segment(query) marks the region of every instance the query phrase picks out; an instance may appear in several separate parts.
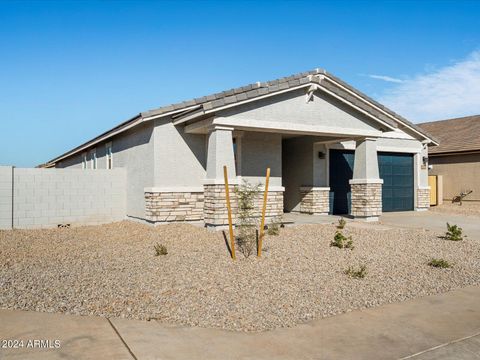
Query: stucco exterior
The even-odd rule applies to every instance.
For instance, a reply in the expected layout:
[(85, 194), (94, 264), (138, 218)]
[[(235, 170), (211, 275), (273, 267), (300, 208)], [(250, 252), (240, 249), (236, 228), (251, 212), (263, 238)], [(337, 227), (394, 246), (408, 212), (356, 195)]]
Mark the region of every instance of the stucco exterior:
[(473, 190), (473, 192), (465, 198), (465, 201), (480, 201), (480, 153), (473, 153), (473, 154), (430, 156), (429, 162), (432, 167), (430, 171), (431, 175), (443, 175), (443, 199), (450, 200), (464, 191)]
[[(97, 169), (106, 169), (106, 156), (105, 147), (107, 143), (112, 142), (113, 160), (113, 168), (125, 168), (127, 173), (126, 194), (127, 203), (126, 210), (127, 216), (145, 219), (145, 207), (144, 188), (153, 186), (154, 182), (154, 146), (153, 137), (154, 123), (146, 123), (111, 139), (107, 142), (98, 144), (92, 148), (96, 149), (97, 161)], [(59, 168), (82, 168), (82, 153), (61, 161), (57, 166)], [(91, 168), (90, 159), (87, 164), (87, 168)], [(85, 152), (89, 154), (91, 148)]]
[[(224, 225), (224, 200), (220, 195), (223, 182), (223, 166), (227, 165), (231, 186), (235, 186), (244, 180), (252, 183), (263, 182), (267, 166), (271, 169), (270, 190), (278, 203), (282, 198), (284, 211), (300, 211), (308, 208), (308, 213), (324, 213), (328, 203), (329, 171), (329, 149), (356, 149), (353, 185), (360, 190), (354, 200), (364, 202), (372, 198), (372, 205), (355, 206), (357, 213), (367, 217), (378, 216), (381, 212), (381, 182), (378, 174), (377, 151), (414, 154), (414, 189), (423, 198), (428, 188), (427, 167), (423, 159), (429, 156), (427, 144), (431, 141), (402, 120), (397, 124), (385, 110), (352, 95), (345, 96), (346, 88), (334, 92), (331, 84), (322, 89), (322, 78), (317, 82), (310, 76), (284, 86), (285, 91), (262, 97), (267, 91), (253, 90), (235, 96), (233, 90), (212, 97), (226, 97), (212, 102), (207, 106), (192, 106), (197, 102), (208, 101), (208, 97), (185, 103), (165, 109), (158, 113), (150, 112), (144, 117), (137, 117), (126, 123), (130, 128), (82, 150), (87, 152), (96, 147), (97, 168), (106, 168), (105, 144), (111, 142), (113, 151), (113, 166), (127, 168), (127, 215), (153, 222), (207, 218), (198, 211), (203, 205), (210, 222)], [(56, 167), (82, 168), (82, 154), (78, 152), (60, 159)], [(248, 94), (252, 93), (259, 97), (249, 101)], [(216, 106), (218, 110), (206, 112)], [(290, 85), (300, 85), (289, 90)], [(237, 100), (239, 104), (229, 104)]]

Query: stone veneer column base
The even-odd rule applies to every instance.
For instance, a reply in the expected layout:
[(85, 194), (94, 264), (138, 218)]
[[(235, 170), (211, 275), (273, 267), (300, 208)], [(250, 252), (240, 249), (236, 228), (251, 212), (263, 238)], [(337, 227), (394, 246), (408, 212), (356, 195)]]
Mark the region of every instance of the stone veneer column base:
[[(212, 228), (222, 229), (228, 226), (228, 215), (226, 202), (225, 189), (224, 184), (204, 184), (204, 222), (207, 227)], [(268, 192), (266, 215), (266, 225), (272, 218), (283, 216), (283, 190), (273, 190)], [(229, 185), (230, 193), (230, 199), (232, 211), (232, 221), (234, 225), (237, 219), (238, 205), (237, 196), (234, 191), (237, 185)], [(253, 213), (254, 216), (260, 216), (263, 203), (263, 191), (260, 191), (254, 202), (255, 211)]]
[(417, 191), (417, 203), (416, 210), (419, 211), (424, 211), (429, 209), (430, 205), (430, 187), (425, 187), (427, 188), (418, 188)]
[(382, 212), (382, 180), (378, 180), (363, 182), (354, 179), (350, 180), (351, 188), (351, 215), (355, 218), (359, 218), (368, 221), (377, 221)]
[[(221, 184), (204, 184), (204, 209), (203, 207), (205, 225), (208, 227), (225, 227), (228, 223), (228, 213), (226, 201), (225, 185)], [(232, 212), (232, 222), (235, 223), (238, 206), (237, 199), (235, 192), (236, 185), (229, 184), (230, 201)]]
[(193, 222), (203, 220), (204, 216), (203, 207), (204, 209), (204, 196), (203, 191), (193, 191), (189, 192), (177, 191), (158, 191), (153, 190), (149, 191), (145, 191), (145, 204), (146, 220), (153, 222), (178, 222), (189, 221)]
[(301, 213), (316, 215), (327, 215), (330, 209), (329, 202), (329, 195), (330, 187), (320, 187), (304, 186), (300, 188), (301, 197), (300, 212)]

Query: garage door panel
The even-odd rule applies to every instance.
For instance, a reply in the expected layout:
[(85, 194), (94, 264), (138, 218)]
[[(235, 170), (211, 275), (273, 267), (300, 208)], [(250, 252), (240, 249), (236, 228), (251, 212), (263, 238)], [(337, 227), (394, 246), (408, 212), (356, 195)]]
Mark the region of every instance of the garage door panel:
[(413, 155), (409, 154), (395, 153), (379, 153), (378, 157), (380, 177), (384, 180), (382, 188), (382, 207), (384, 212), (393, 211), (400, 211), (413, 210)]
[[(383, 179), (382, 194), (382, 207), (384, 212), (393, 211), (402, 211), (413, 210), (414, 186), (413, 155), (401, 153), (378, 153), (379, 174), (381, 179)], [(354, 152), (346, 150), (330, 150), (330, 184), (332, 205), (332, 210), (334, 214), (344, 214), (350, 211), (350, 185), (348, 181), (352, 178), (353, 174)]]

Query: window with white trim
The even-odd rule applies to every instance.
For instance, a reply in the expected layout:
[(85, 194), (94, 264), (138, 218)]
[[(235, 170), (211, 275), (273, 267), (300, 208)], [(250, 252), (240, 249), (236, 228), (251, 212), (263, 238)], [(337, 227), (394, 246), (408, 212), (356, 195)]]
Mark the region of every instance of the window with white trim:
[(96, 149), (94, 149), (90, 151), (90, 168), (93, 169), (97, 169), (97, 164)]
[(113, 169), (113, 157), (112, 146), (112, 142), (110, 142), (105, 145), (106, 149), (106, 168), (109, 169)]
[(87, 169), (87, 152), (83, 152), (85, 153), (82, 153), (82, 169)]

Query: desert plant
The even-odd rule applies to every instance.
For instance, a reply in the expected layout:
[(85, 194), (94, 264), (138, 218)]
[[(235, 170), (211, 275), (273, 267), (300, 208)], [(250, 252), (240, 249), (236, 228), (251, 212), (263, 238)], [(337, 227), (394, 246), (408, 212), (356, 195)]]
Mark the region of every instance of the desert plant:
[(463, 240), (462, 231), (463, 231), (461, 227), (459, 227), (456, 225), (450, 225), (447, 221), (447, 231), (445, 235), (445, 239), (453, 241), (458, 241)]
[(367, 269), (366, 265), (360, 265), (359, 269), (358, 270), (351, 266), (350, 266), (343, 272), (347, 275), (353, 278), (360, 279), (364, 279), (367, 274)]
[(267, 234), (273, 236), (277, 236), (278, 234), (279, 236), (281, 219), (277, 218), (273, 218), (275, 219), (272, 219), (267, 228)]
[(162, 244), (157, 243), (154, 245), (155, 255), (155, 256), (166, 255), (168, 254), (167, 247)]
[(338, 220), (338, 223), (337, 228), (340, 229), (344, 229), (344, 228), (346, 224), (346, 220), (342, 217)]
[(453, 265), (448, 262), (448, 261), (444, 259), (440, 259), (432, 258), (428, 263), (429, 266), (439, 268), (451, 268)]
[(236, 241), (238, 250), (246, 257), (248, 257), (255, 251), (257, 244), (257, 231), (259, 224), (259, 218), (255, 213), (255, 199), (258, 195), (260, 191), (260, 184), (253, 185), (245, 181), (234, 190), (238, 201), (238, 210), (236, 226), (237, 232)]
[(336, 231), (334, 238), (330, 245), (331, 246), (337, 247), (342, 249), (344, 248), (353, 250), (354, 249), (352, 237), (350, 235), (348, 238), (339, 231)]

